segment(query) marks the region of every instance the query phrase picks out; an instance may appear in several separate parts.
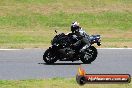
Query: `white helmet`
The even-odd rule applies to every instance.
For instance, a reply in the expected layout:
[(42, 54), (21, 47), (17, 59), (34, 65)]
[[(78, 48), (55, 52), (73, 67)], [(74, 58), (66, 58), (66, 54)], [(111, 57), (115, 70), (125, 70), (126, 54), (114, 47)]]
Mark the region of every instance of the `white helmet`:
[(79, 26), (79, 23), (77, 21), (74, 22), (70, 25), (74, 27)]
[(77, 31), (80, 27), (79, 28), (79, 23), (76, 21), (72, 23), (71, 26), (71, 31), (73, 32)]

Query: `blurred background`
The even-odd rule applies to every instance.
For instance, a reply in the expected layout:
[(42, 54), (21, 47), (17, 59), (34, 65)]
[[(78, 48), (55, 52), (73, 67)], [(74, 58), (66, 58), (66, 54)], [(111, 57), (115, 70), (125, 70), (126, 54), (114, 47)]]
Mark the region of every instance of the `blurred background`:
[(60, 34), (62, 32), (66, 33), (71, 31), (70, 30), (70, 26), (73, 21), (77, 21), (79, 22), (81, 27), (84, 28), (87, 33), (91, 35), (94, 34), (100, 34), (102, 37), (102, 46), (98, 47), (99, 49), (100, 47), (107, 48), (113, 48), (113, 47), (117, 48), (121, 47), (122, 48), (132, 47), (132, 0), (0, 0), (0, 48), (46, 48), (50, 46), (50, 42), (52, 38), (56, 35), (54, 31), (54, 30), (58, 30)]

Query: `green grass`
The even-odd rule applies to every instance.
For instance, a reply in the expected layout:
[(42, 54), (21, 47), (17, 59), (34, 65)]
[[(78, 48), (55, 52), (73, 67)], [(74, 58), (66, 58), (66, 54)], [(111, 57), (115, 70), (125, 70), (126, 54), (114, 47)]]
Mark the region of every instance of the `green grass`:
[[(128, 42), (130, 44), (119, 46), (122, 47), (126, 46), (128, 47), (132, 47), (132, 1), (130, 0), (100, 0), (102, 1), (96, 0), (75, 0), (73, 4), (72, 2), (74, 1), (60, 0), (0, 0), (0, 48), (20, 48), (19, 44), (23, 48), (27, 47), (31, 48), (38, 47), (46, 47), (50, 45), (50, 42), (54, 35), (54, 29), (56, 29), (62, 32), (64, 31), (65, 33), (70, 31), (70, 25), (72, 21), (76, 21), (77, 20), (84, 29), (90, 34), (101, 34), (103, 39), (104, 44), (105, 43), (112, 42), (116, 47), (118, 46), (117, 42), (122, 42), (126, 43)], [(111, 47), (111, 45), (102, 45), (102, 47)], [(110, 36), (109, 32), (110, 33), (115, 36)]]
[(73, 14), (63, 12), (59, 12), (46, 16), (48, 15), (37, 14), (33, 13), (32, 15), (16, 16), (15, 15), (5, 16), (1, 16), (0, 19), (0, 26), (16, 27), (17, 28), (22, 27), (26, 29), (27, 28), (34, 28), (35, 26), (48, 27), (52, 28), (53, 27), (60, 27), (58, 28), (66, 27), (68, 29), (70, 25), (71, 22), (75, 20), (79, 21), (81, 25), (88, 29), (90, 28), (95, 29), (112, 29), (110, 30), (114, 29), (125, 30), (123, 31), (131, 30), (132, 26), (132, 13), (122, 12), (104, 12), (96, 14), (90, 13), (75, 13), (77, 14), (71, 13)]
[(75, 80), (74, 78), (52, 78), (52, 79), (36, 80), (18, 80), (14, 81), (16, 80), (11, 81), (3, 80), (0, 81), (0, 88), (130, 88), (132, 87), (132, 83), (126, 84), (86, 84), (82, 86), (78, 85)]
[(107, 42), (114, 42), (118, 41), (119, 43), (122, 42), (132, 42), (132, 39), (130, 38), (115, 38), (109, 39), (111, 38), (106, 38), (102, 41)]

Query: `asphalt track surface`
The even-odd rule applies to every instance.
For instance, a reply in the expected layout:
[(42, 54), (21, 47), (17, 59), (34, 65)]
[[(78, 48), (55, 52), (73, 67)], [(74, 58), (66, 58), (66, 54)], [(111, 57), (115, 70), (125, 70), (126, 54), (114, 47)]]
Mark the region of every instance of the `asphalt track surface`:
[(111, 74), (109, 73), (118, 74), (128, 74), (132, 75), (132, 49), (98, 49), (98, 53), (99, 53), (97, 58), (93, 63), (89, 64), (84, 64), (80, 61), (70, 62), (72, 61), (64, 61), (62, 62), (58, 61), (53, 65), (46, 65), (44, 61), (42, 60), (42, 56), (45, 50), (43, 49), (24, 49), (20, 50), (0, 50), (0, 80), (15, 80), (34, 79), (41, 79), (59, 77), (75, 77), (77, 73), (79, 65), (82, 64), (82, 66), (86, 71), (89, 74), (93, 74), (91, 73), (98, 74)]

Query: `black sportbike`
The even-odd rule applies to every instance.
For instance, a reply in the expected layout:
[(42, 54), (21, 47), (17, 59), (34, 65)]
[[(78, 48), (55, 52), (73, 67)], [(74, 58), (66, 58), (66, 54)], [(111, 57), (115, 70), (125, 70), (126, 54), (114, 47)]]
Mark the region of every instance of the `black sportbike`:
[[(82, 62), (87, 64), (90, 63), (96, 59), (98, 53), (96, 48), (93, 46), (92, 45), (92, 44), (97, 43), (98, 47), (99, 45), (100, 47), (101, 43), (100, 35), (92, 35), (90, 36), (85, 33), (86, 34), (85, 36), (87, 40), (91, 44), (86, 44), (80, 41), (79, 38), (75, 37), (74, 33), (69, 33), (67, 34), (61, 33), (57, 35), (56, 35), (51, 42), (52, 46), (47, 49), (44, 54), (43, 56), (43, 60), (48, 64), (52, 64), (58, 60), (61, 61), (74, 61), (81, 60)], [(81, 42), (76, 46), (74, 46), (74, 43), (78, 42), (79, 41)], [(55, 32), (57, 33), (56, 29)]]

